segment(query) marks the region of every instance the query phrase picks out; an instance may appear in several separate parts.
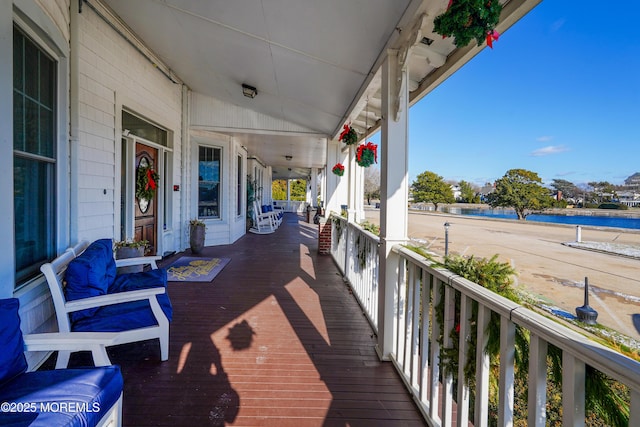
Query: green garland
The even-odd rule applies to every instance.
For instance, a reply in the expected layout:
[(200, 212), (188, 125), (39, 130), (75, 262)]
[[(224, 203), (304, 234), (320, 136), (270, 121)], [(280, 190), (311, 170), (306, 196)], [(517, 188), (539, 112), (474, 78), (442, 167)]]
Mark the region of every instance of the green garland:
[(158, 186), (159, 176), (152, 166), (138, 166), (136, 173), (136, 191), (135, 195), (138, 200), (152, 200), (155, 195)]
[(468, 45), (471, 40), (475, 38), (479, 46), (487, 40), (487, 35), (492, 33), (498, 23), (502, 7), (498, 0), (453, 0), (446, 12), (435, 18), (434, 23), (434, 31), (444, 37), (455, 37), (454, 44), (458, 47), (462, 47)]
[(356, 154), (356, 163), (362, 167), (368, 167), (377, 162), (377, 145), (370, 142), (366, 143), (368, 144), (363, 144), (359, 145)]
[(358, 139), (358, 135), (354, 128), (346, 124), (343, 126), (343, 130), (339, 137), (339, 141), (343, 142), (347, 145), (352, 145), (356, 143)]

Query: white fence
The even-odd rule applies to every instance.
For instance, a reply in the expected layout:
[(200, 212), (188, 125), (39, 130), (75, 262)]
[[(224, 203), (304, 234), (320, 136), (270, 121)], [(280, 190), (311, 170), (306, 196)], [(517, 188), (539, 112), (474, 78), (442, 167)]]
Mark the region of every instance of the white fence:
[[(492, 409), (498, 426), (514, 425), (515, 386), (516, 332), (529, 336), (528, 365), (519, 369), (528, 369), (527, 426), (543, 427), (549, 422), (546, 411), (549, 349), (552, 345), (561, 351), (562, 375), (561, 385), (562, 401), (562, 425), (567, 426), (585, 426), (585, 388), (587, 365), (629, 388), (629, 426), (640, 426), (640, 364), (554, 321), (446, 270), (435, 268), (428, 260), (401, 246), (392, 248), (398, 259), (398, 282), (389, 284), (394, 287), (395, 318), (393, 324), (393, 340), (392, 361), (430, 425), (436, 426), (489, 425), (490, 411), (489, 390), (490, 384), (497, 384), (498, 394), (497, 409)], [(342, 218), (334, 216), (332, 220), (332, 255), (351, 286), (377, 333), (378, 291), (378, 238)], [(463, 372), (467, 363), (458, 363), (457, 376), (441, 362), (441, 347), (455, 351), (457, 345), (457, 361), (475, 360), (475, 368), (471, 378)], [(493, 326), (499, 329), (499, 364), (492, 368), (487, 347), (489, 338), (488, 329), (493, 319)], [(475, 329), (475, 345), (470, 344)]]
[(301, 201), (283, 200), (274, 200), (273, 203), (275, 207), (283, 209), (286, 212), (301, 213), (305, 213), (306, 203)]
[(332, 223), (332, 255), (343, 275), (348, 281), (356, 297), (375, 332), (377, 333), (378, 305), (378, 248), (379, 240), (377, 236), (362, 229), (359, 225), (347, 222), (345, 218), (333, 215), (331, 219)]

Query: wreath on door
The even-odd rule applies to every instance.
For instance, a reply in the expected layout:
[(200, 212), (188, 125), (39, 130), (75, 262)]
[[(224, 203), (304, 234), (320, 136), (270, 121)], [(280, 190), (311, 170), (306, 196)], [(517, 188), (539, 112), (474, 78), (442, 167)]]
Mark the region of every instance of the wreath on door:
[(135, 195), (138, 200), (145, 200), (149, 201), (152, 200), (156, 193), (159, 179), (158, 173), (143, 159), (137, 169), (136, 176), (136, 191)]

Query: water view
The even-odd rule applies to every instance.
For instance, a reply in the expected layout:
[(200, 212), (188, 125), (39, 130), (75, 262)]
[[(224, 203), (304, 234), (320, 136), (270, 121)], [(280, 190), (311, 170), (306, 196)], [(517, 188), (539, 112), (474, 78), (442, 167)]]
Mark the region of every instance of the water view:
[[(556, 223), (578, 225), (605, 227), (611, 227), (631, 229), (640, 229), (640, 218), (634, 218), (614, 216), (607, 216), (605, 211), (602, 215), (574, 215), (540, 214), (529, 214), (525, 220), (530, 221)], [(493, 218), (512, 219), (517, 219), (515, 211), (508, 209), (489, 209), (475, 208), (443, 207), (443, 212), (455, 214)]]

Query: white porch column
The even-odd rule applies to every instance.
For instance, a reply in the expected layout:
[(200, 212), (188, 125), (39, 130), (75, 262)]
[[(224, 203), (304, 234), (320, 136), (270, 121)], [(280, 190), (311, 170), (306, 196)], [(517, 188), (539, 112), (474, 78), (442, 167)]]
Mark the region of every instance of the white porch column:
[(395, 307), (394, 303), (397, 285), (399, 257), (390, 251), (394, 245), (406, 242), (407, 236), (408, 213), (407, 209), (408, 197), (408, 91), (406, 67), (401, 62), (397, 50), (388, 50), (386, 59), (382, 65), (382, 114), (380, 162), (381, 170), (381, 193), (379, 267), (378, 352), (381, 359), (388, 359), (393, 349)]
[[(341, 213), (341, 205), (348, 204), (347, 188), (349, 173), (349, 168), (347, 152), (342, 150), (344, 144), (336, 140), (329, 140), (327, 144), (327, 168), (325, 181), (326, 185), (325, 207), (326, 217), (330, 212)], [(345, 165), (345, 174), (341, 177), (333, 174), (332, 169), (338, 163)]]
[(347, 206), (348, 204), (347, 215), (348, 221), (356, 222), (356, 210), (357, 188), (357, 179), (356, 175), (358, 166), (356, 162), (356, 157), (355, 152), (356, 148), (352, 145), (347, 148), (348, 154), (347, 160), (345, 163), (345, 175), (348, 175), (348, 193)]
[[(353, 209), (355, 210), (355, 222), (361, 222), (365, 220), (364, 207), (364, 170), (366, 169), (360, 166), (355, 163), (356, 175), (355, 196)], [(364, 143), (368, 142), (363, 140)]]
[(290, 179), (287, 179), (286, 182), (286, 200), (287, 202), (286, 207), (286, 211), (290, 211), (292, 209), (290, 208), (291, 192)]
[(318, 206), (318, 172), (318, 168), (312, 166), (311, 171), (311, 186), (310, 193), (311, 206), (316, 207)]
[(325, 165), (325, 168), (320, 170), (319, 173), (319, 180), (318, 178), (320, 189), (320, 203), (322, 203), (323, 212), (326, 205), (326, 201), (327, 195), (326, 191), (327, 181), (327, 168)]

